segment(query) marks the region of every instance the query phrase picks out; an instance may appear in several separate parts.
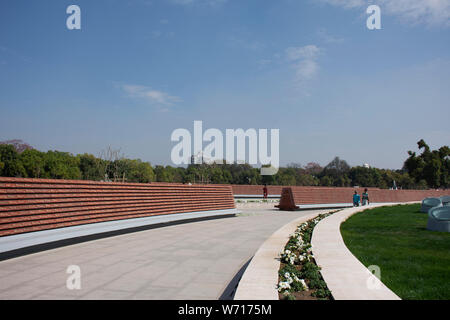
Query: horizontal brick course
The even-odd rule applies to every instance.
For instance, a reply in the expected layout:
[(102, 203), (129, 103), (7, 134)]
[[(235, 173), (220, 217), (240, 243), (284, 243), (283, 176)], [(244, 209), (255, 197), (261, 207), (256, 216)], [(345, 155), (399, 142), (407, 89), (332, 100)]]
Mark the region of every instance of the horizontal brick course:
[[(233, 193), (235, 196), (242, 195), (248, 195), (263, 196), (263, 190), (264, 186), (262, 185), (232, 185)], [(283, 186), (278, 186), (268, 185), (267, 187), (269, 196), (270, 195), (280, 195), (282, 190)]]
[[(353, 203), (352, 198), (355, 190), (361, 196), (365, 188), (350, 188), (328, 187), (297, 187), (286, 187), (282, 189), (279, 208), (283, 210), (295, 210), (297, 205), (318, 204), (328, 204)], [(420, 201), (427, 197), (438, 197), (450, 194), (450, 190), (391, 190), (375, 188), (367, 188), (370, 202), (376, 203), (391, 202), (401, 202)]]
[(130, 183), (120, 183), (72, 180), (38, 179), (29, 179), (0, 177), (0, 236), (4, 236), (23, 233), (78, 225), (159, 215), (227, 209), (235, 208), (232, 190), (229, 185), (189, 185), (165, 183), (152, 183), (148, 184)]

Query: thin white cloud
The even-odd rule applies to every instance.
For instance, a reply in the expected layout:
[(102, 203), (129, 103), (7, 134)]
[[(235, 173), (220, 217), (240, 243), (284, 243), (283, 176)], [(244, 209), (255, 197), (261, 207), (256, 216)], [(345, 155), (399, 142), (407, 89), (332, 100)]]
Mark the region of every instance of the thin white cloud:
[(244, 37), (240, 37), (234, 35), (229, 38), (229, 44), (234, 47), (240, 48), (244, 48), (248, 50), (258, 51), (262, 50), (266, 48), (265, 44), (258, 41), (253, 40), (249, 40)]
[(288, 60), (293, 61), (301, 59), (315, 59), (318, 55), (320, 51), (320, 50), (317, 46), (313, 45), (306, 45), (308, 46), (298, 47), (290, 47), (286, 49), (286, 55)]
[(366, 2), (365, 0), (319, 0), (319, 1), (327, 3), (338, 6), (341, 6), (347, 8), (351, 8), (363, 6)]
[(432, 26), (436, 26), (440, 25), (448, 27), (450, 26), (450, 0), (379, 0), (375, 1), (367, 0), (319, 0), (319, 1), (333, 5), (343, 7), (347, 9), (354, 8), (362, 8), (367, 7), (371, 4), (376, 4), (380, 6), (382, 13), (385, 12), (390, 15), (397, 16), (403, 21), (409, 23), (416, 24), (420, 23)]
[(154, 30), (156, 31), (152, 31), (151, 34), (152, 38), (159, 38), (162, 34), (162, 32), (158, 30)]
[(3, 62), (2, 64), (6, 64), (7, 60), (18, 59), (23, 62), (29, 63), (32, 62), (31, 58), (30, 58), (11, 48), (6, 47), (4, 46), (0, 46), (0, 58), (1, 58)]
[(301, 61), (297, 63), (295, 67), (296, 69), (296, 76), (298, 81), (303, 81), (308, 80), (314, 77), (316, 74), (318, 70), (318, 65), (316, 61), (308, 59)]
[(180, 97), (172, 96), (162, 91), (155, 90), (150, 87), (146, 86), (138, 85), (126, 84), (124, 85), (120, 85), (120, 87), (124, 92), (128, 94), (128, 96), (134, 98), (143, 99), (150, 103), (151, 105), (155, 105), (164, 108), (161, 110), (165, 110), (169, 107), (172, 106), (176, 103), (181, 101)]
[(285, 50), (286, 58), (292, 65), (292, 66), (295, 71), (295, 80), (296, 84), (302, 86), (308, 81), (314, 78), (320, 68), (317, 62), (318, 57), (322, 50), (315, 45), (307, 45), (302, 47), (290, 47)]
[(222, 4), (228, 1), (229, 0), (167, 0), (170, 2), (174, 4), (181, 5), (193, 5), (195, 4), (210, 5), (212, 6)]
[(339, 38), (329, 34), (326, 29), (322, 28), (317, 31), (317, 35), (323, 42), (333, 44), (343, 43), (344, 41), (344, 39), (343, 38)]
[(269, 65), (272, 61), (269, 59), (259, 59), (257, 62), (258, 65), (263, 66)]

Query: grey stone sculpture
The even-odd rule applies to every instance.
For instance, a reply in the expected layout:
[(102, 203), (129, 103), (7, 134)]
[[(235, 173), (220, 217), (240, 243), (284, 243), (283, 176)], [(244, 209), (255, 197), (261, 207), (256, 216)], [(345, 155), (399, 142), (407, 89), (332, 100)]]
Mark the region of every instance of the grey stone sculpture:
[(442, 206), (442, 202), (440, 198), (425, 198), (422, 202), (421, 208), (421, 212), (428, 213), (431, 208), (438, 206)]
[(428, 230), (444, 232), (450, 232), (450, 206), (443, 206), (439, 207), (434, 207), (429, 211), (428, 215), (428, 219), (427, 228)]

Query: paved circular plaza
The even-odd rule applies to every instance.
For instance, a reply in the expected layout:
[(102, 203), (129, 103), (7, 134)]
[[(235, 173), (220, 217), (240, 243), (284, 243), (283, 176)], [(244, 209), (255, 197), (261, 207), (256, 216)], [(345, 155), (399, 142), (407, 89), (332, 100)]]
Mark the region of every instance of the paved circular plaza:
[[(274, 232), (288, 222), (313, 212), (324, 213), (328, 210), (285, 212), (268, 207), (242, 208), (242, 213), (235, 217), (174, 225), (76, 244), (11, 259), (0, 262), (0, 299), (230, 299), (234, 286), (240, 272), (265, 240)], [(78, 265), (81, 271), (81, 290), (67, 290), (66, 282), (69, 276), (66, 272), (69, 265)]]

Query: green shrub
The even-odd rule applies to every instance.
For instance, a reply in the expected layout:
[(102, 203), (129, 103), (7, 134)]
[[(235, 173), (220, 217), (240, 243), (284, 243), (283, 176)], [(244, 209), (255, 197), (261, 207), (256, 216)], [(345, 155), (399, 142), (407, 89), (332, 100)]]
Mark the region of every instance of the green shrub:
[(331, 292), (329, 290), (325, 289), (319, 289), (312, 293), (312, 296), (319, 298), (329, 298), (331, 296)]

